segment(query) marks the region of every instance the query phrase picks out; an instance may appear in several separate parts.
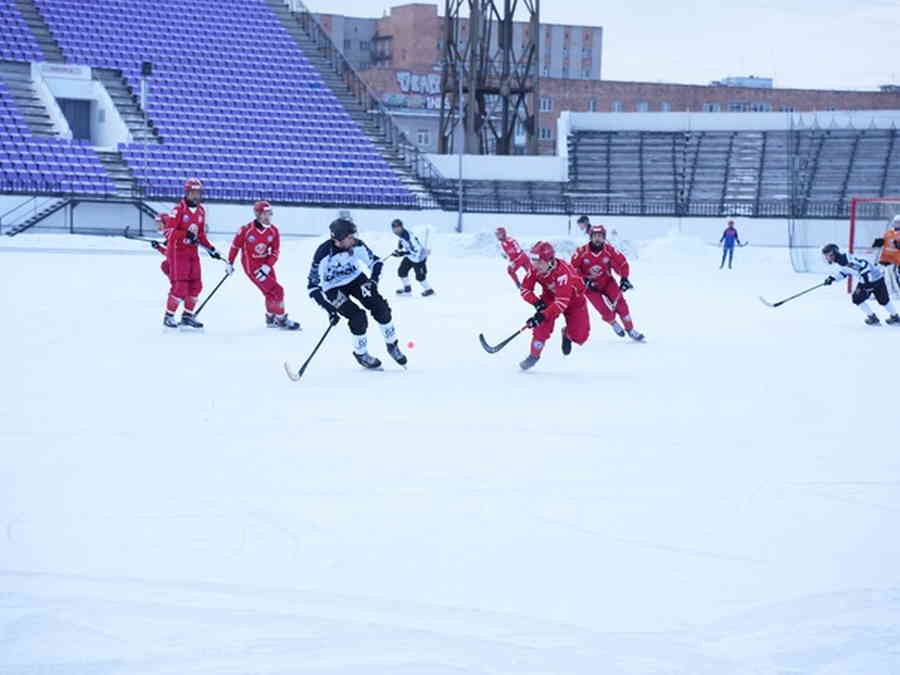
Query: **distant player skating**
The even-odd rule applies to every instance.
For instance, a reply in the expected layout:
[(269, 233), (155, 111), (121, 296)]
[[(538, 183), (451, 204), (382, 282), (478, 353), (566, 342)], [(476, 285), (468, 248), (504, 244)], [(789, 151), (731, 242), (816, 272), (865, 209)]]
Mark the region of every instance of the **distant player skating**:
[[(330, 224), (331, 238), (319, 246), (314, 255), (308, 279), (309, 295), (329, 314), (329, 321), (332, 326), (337, 324), (342, 316), (348, 319), (352, 340), (353, 355), (359, 364), (368, 369), (379, 369), (382, 362), (368, 353), (366, 335), (368, 324), (367, 309), (380, 327), (389, 354), (400, 366), (405, 366), (407, 358), (399, 348), (390, 307), (379, 291), (377, 286), (384, 262), (374, 254), (361, 239), (354, 238), (357, 230), (353, 222), (345, 218), (339, 218)], [(371, 278), (363, 272), (363, 266), (369, 270)], [(365, 309), (360, 308), (353, 300), (357, 300)]]
[(887, 276), (895, 294), (900, 294), (900, 215), (895, 215), (893, 219), (892, 223), (882, 237), (876, 238), (873, 242), (873, 248), (881, 248), (881, 252), (879, 258), (879, 264), (888, 268)]
[[(629, 306), (623, 294), (633, 287), (629, 279), (629, 265), (624, 255), (606, 241), (606, 231), (603, 225), (592, 225), (590, 229), (590, 242), (576, 250), (571, 259), (571, 265), (583, 280), (586, 287), (586, 297), (600, 314), (602, 319), (622, 338), (626, 333), (635, 341), (642, 341), (645, 337), (634, 328)], [(621, 317), (624, 328), (616, 321), (616, 314)], [(619, 275), (620, 281), (616, 282), (613, 272)]]
[(825, 286), (842, 279), (851, 278), (857, 279), (857, 284), (852, 296), (852, 302), (860, 308), (866, 316), (865, 323), (869, 325), (880, 325), (880, 321), (866, 302), (873, 295), (889, 314), (886, 324), (900, 324), (900, 317), (890, 299), (882, 270), (862, 258), (842, 253), (836, 244), (831, 243), (822, 248), (822, 254), (829, 265), (837, 265), (838, 269), (830, 274), (824, 281)]
[(495, 233), (501, 252), (502, 257), (508, 260), (507, 273), (513, 281), (517, 288), (520, 288), (521, 284), (518, 278), (518, 269), (524, 269), (526, 275), (531, 271), (532, 267), (529, 257), (514, 238), (510, 237), (504, 227), (497, 227)]
[(232, 266), (240, 252), (242, 266), (248, 278), (263, 294), (265, 301), (265, 322), (268, 327), (295, 330), (300, 329), (300, 324), (290, 319), (285, 311), (283, 287), (277, 281), (274, 268), (279, 256), (280, 248), (280, 235), (278, 229), (272, 222), (273, 211), (269, 201), (259, 201), (254, 204), (254, 220), (240, 228), (233, 239), (228, 257), (228, 263)]
[(398, 269), (398, 275), (402, 284), (401, 288), (397, 290), (397, 295), (411, 295), (411, 286), (408, 276), (410, 269), (414, 271), (416, 279), (423, 289), (422, 296), (429, 296), (434, 295), (434, 291), (427, 280), (427, 262), (428, 252), (416, 235), (405, 228), (403, 222), (399, 219), (394, 219), (391, 224), (393, 233), (398, 237), (398, 248), (391, 254), (396, 257), (403, 257)]
[[(167, 301), (163, 324), (168, 327), (202, 328), (203, 324), (194, 319), (194, 309), (202, 289), (201, 267), (198, 252), (198, 245), (205, 247), (213, 259), (222, 260), (221, 256), (207, 238), (205, 208), (201, 205), (203, 185), (199, 179), (191, 178), (185, 182), (185, 197), (167, 214), (161, 214), (156, 218), (160, 229), (166, 233), (166, 257), (171, 285)], [(184, 307), (180, 322), (175, 322), (174, 315), (183, 301)]]
[[(585, 287), (580, 277), (568, 263), (556, 257), (555, 250), (549, 242), (536, 242), (529, 253), (533, 266), (522, 282), (520, 293), (523, 299), (535, 308), (535, 314), (526, 321), (526, 326), (534, 330), (529, 354), (519, 365), (524, 370), (530, 369), (538, 362), (547, 340), (551, 336), (557, 318), (562, 315), (565, 320), (562, 337), (562, 353), (567, 356), (571, 351), (573, 342), (583, 345), (589, 337), (590, 323), (584, 295)], [(542, 289), (541, 296), (537, 296), (534, 289), (538, 283)]]
[(737, 229), (736, 229), (734, 220), (729, 220), (725, 229), (719, 241), (723, 245), (722, 254), (722, 259), (720, 265), (720, 270), (724, 267), (727, 256), (728, 268), (732, 270), (732, 264), (735, 245), (742, 246)]

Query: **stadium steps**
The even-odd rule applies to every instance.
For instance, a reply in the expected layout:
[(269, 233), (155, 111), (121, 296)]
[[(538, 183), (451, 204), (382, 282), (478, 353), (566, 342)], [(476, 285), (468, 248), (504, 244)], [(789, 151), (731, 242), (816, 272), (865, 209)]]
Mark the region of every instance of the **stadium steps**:
[(123, 77), (121, 71), (101, 68), (93, 68), (93, 78), (103, 84), (122, 118), (128, 127), (134, 142), (141, 143), (159, 143), (163, 141), (143, 110), (140, 106), (138, 95), (134, 93)]
[(137, 182), (131, 170), (127, 165), (123, 158), (121, 152), (113, 151), (105, 151), (97, 150), (96, 152), (100, 160), (116, 187), (115, 197), (132, 198), (137, 194)]
[(71, 199), (67, 197), (65, 198), (50, 198), (43, 200), (34, 212), (25, 220), (17, 224), (5, 233), (8, 236), (14, 236), (36, 225), (46, 218), (55, 213), (69, 204)]
[(298, 45), (306, 58), (319, 73), (326, 85), (330, 88), (349, 115), (370, 139), (393, 171), (408, 190), (418, 196), (429, 196), (429, 192), (408, 167), (401, 155), (392, 149), (383, 130), (371, 118), (364, 106), (360, 104), (348, 86), (335, 70), (331, 62), (325, 57), (321, 55), (316, 44), (305, 31), (297, 16), (286, 6), (283, 0), (265, 0), (268, 5)]
[(14, 0), (15, 4), (43, 52), (47, 62), (65, 63), (64, 55), (36, 6), (32, 0)]
[(31, 76), (31, 67), (29, 63), (22, 62), (0, 61), (0, 79), (4, 82), (13, 101), (34, 135), (55, 137), (56, 135), (51, 119), (44, 105), (34, 92)]

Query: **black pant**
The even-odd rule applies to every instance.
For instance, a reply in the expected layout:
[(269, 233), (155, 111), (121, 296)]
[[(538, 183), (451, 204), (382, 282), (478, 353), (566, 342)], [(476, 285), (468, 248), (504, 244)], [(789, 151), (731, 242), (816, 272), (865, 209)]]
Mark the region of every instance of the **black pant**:
[(879, 304), (883, 306), (889, 302), (890, 298), (884, 278), (877, 281), (868, 283), (862, 282), (858, 283), (852, 295), (852, 300), (855, 305), (859, 305), (864, 302), (870, 297), (874, 295)]
[(402, 278), (406, 278), (412, 268), (415, 272), (415, 279), (420, 282), (425, 280), (427, 274), (426, 261), (415, 263), (405, 256), (398, 267), (398, 276)]
[(389, 305), (379, 292), (376, 285), (369, 280), (363, 273), (347, 284), (327, 290), (324, 295), (335, 308), (338, 313), (348, 319), (351, 332), (355, 335), (366, 335), (368, 323), (366, 312), (353, 302), (351, 298), (358, 300), (361, 305), (371, 313), (377, 323), (384, 324), (391, 322), (392, 316)]

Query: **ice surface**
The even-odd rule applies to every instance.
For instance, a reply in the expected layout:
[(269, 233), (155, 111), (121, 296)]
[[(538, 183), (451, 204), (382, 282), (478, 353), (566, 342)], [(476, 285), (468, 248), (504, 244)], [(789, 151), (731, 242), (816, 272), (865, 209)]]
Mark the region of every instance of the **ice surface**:
[[(138, 242), (57, 235), (0, 237), (3, 276), (0, 411), (0, 671), (1, 675), (414, 674), (488, 673), (878, 675), (900, 672), (900, 466), (895, 427), (897, 329), (867, 327), (842, 288), (829, 286), (772, 311), (757, 296), (777, 300), (817, 283), (818, 277), (793, 274), (785, 249), (738, 248), (733, 271), (718, 269), (720, 250), (676, 233), (644, 244), (633, 266), (629, 303), (646, 345), (619, 339), (592, 313), (592, 338), (564, 359), (555, 335), (534, 370), (518, 372), (527, 337), (490, 356), (476, 342), (479, 331), (498, 342), (529, 317), (489, 236), (431, 234), (429, 268), (436, 296), (395, 299), (396, 259), (388, 261), (381, 286), (393, 307), (401, 344), (414, 339), (408, 371), (363, 372), (353, 361), (345, 325), (334, 330), (300, 383), (287, 381), (281, 361), (302, 362), (325, 328), (325, 314), (306, 298), (306, 273), (317, 239), (286, 240), (277, 270), (300, 333), (266, 330), (259, 293), (238, 271), (204, 310), (205, 334), (163, 333), (161, 324), (166, 285), (157, 254)], [(394, 237), (361, 233), (377, 253), (390, 253)], [(221, 264), (203, 258), (207, 292), (221, 277)], [(386, 357), (379, 333), (370, 325), (372, 353)]]

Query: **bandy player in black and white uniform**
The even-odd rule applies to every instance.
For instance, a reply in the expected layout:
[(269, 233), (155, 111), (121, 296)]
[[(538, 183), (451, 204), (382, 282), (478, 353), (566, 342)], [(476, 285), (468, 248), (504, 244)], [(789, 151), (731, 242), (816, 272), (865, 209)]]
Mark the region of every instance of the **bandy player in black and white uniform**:
[(403, 258), (398, 269), (398, 275), (402, 283), (402, 287), (396, 291), (398, 295), (411, 295), (411, 286), (408, 277), (410, 270), (414, 271), (416, 279), (423, 288), (422, 296), (432, 296), (434, 292), (427, 280), (427, 260), (428, 252), (419, 240), (417, 236), (405, 228), (403, 222), (399, 219), (394, 219), (391, 224), (393, 233), (398, 237), (398, 248), (392, 252), (392, 256)]
[(882, 270), (878, 266), (870, 264), (867, 260), (841, 252), (836, 244), (831, 243), (822, 248), (822, 254), (829, 265), (835, 264), (839, 267), (824, 280), (825, 285), (829, 285), (839, 280), (852, 277), (858, 281), (852, 296), (852, 300), (855, 305), (859, 306), (866, 316), (865, 323), (869, 325), (880, 325), (879, 319), (865, 301), (873, 295), (889, 314), (886, 324), (900, 325), (900, 317), (890, 299)]
[[(389, 354), (400, 365), (407, 364), (407, 358), (399, 349), (389, 305), (379, 292), (377, 285), (384, 263), (361, 240), (354, 238), (357, 230), (353, 222), (344, 218), (339, 218), (330, 224), (331, 238), (318, 247), (314, 255), (308, 279), (309, 294), (320, 306), (328, 312), (331, 325), (336, 325), (342, 316), (348, 319), (352, 337), (353, 353), (359, 364), (366, 368), (375, 369), (380, 368), (382, 362), (368, 353), (366, 336), (368, 321), (365, 310), (369, 311), (380, 327)], [(370, 271), (371, 279), (363, 271), (363, 265)], [(360, 308), (352, 299), (357, 300), (366, 310)]]

